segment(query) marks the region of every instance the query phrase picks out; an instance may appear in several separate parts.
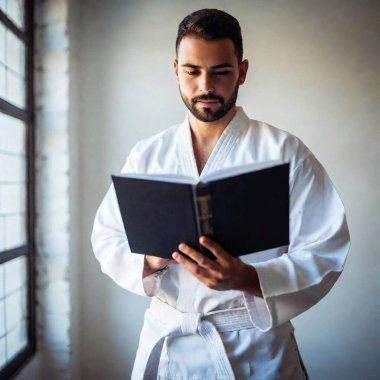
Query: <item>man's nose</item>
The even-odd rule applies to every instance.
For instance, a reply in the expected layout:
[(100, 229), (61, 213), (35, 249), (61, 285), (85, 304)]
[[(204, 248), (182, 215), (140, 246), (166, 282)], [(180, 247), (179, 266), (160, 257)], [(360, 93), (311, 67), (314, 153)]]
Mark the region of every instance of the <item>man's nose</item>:
[(200, 76), (199, 81), (199, 91), (202, 93), (206, 94), (215, 92), (214, 84), (213, 79), (211, 74), (207, 72), (206, 72)]

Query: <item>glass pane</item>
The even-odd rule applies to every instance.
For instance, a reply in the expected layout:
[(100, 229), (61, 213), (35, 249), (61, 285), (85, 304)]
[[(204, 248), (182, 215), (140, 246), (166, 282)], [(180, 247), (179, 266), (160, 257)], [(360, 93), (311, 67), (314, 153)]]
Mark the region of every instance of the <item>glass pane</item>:
[(27, 344), (26, 309), (27, 300), (26, 285), (26, 257), (22, 256), (2, 264), (0, 267), (2, 269), (4, 289), (5, 298), (0, 299), (0, 320), (4, 324), (0, 329), (0, 339), (5, 335), (6, 353), (7, 362)]
[[(0, 300), (1, 300), (5, 297), (4, 280), (5, 282), (4, 271), (4, 264), (3, 264), (1, 265), (0, 266)], [(0, 322), (3, 315), (3, 314), (0, 313)]]
[(22, 0), (8, 0), (7, 3), (7, 12), (8, 16), (18, 27), (23, 28), (24, 28), (24, 11), (23, 13), (24, 1)]
[(4, 12), (6, 12), (6, 6), (7, 0), (0, 0), (0, 9)]
[(6, 37), (5, 30), (6, 30), (4, 25), (0, 22), (0, 65), (5, 65), (5, 35)]
[(6, 303), (2, 300), (0, 300), (0, 338), (4, 336), (5, 334), (5, 308), (4, 303)]
[(5, 278), (5, 294), (8, 295), (17, 290), (22, 288), (26, 283), (26, 260), (25, 256), (22, 256), (7, 262), (4, 264)]
[(26, 321), (24, 320), (15, 328), (6, 334), (6, 348), (7, 360), (11, 359), (22, 349), (27, 346), (27, 334)]
[(20, 121), (16, 119), (0, 113), (0, 218), (0, 250), (12, 249), (26, 244), (26, 205), (27, 201), (26, 190), (26, 169), (25, 146), (25, 125)]
[(0, 338), (0, 370), (5, 364), (6, 360), (5, 343), (5, 338)]
[(25, 44), (14, 34), (10, 30), (6, 30), (6, 52), (5, 63), (8, 68), (14, 72), (24, 77), (25, 61)]
[(5, 216), (11, 214), (16, 214), (21, 215), (25, 214), (26, 206), (26, 189), (24, 184), (0, 184), (0, 215)]
[(22, 302), (22, 295), (21, 291), (16, 291), (18, 292), (13, 293), (5, 299), (5, 307), (6, 311), (5, 315), (6, 325), (6, 331), (8, 332), (15, 328), (20, 322), (23, 318), (22, 307), (23, 303)]
[(25, 161), (25, 157), (0, 152), (0, 185), (5, 182), (21, 183), (25, 182), (26, 174)]
[(19, 75), (14, 73), (6, 68), (6, 100), (20, 108), (25, 108), (25, 82), (23, 78)]
[[(3, 217), (1, 215), (0, 218), (0, 252), (4, 250), (5, 250), (5, 222)], [(1, 198), (0, 201), (1, 203)]]
[(25, 215), (12, 215), (4, 217), (5, 223), (5, 229), (6, 233), (5, 240), (5, 249), (8, 250), (16, 248), (20, 246), (26, 245), (27, 241), (26, 232), (26, 219)]
[(5, 69), (0, 62), (0, 98), (3, 98), (3, 100), (6, 96), (6, 73)]
[(26, 146), (26, 129), (25, 124), (21, 121), (17, 119), (7, 115), (0, 113), (0, 152), (6, 152), (18, 154), (25, 154)]

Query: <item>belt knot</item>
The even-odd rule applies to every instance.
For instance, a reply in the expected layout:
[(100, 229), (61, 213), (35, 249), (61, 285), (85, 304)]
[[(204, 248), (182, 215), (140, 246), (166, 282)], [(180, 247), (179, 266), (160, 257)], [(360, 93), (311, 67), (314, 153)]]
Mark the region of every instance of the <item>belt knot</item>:
[(183, 313), (182, 317), (181, 326), (181, 331), (183, 335), (188, 335), (197, 334), (198, 330), (199, 323), (203, 315), (202, 313)]

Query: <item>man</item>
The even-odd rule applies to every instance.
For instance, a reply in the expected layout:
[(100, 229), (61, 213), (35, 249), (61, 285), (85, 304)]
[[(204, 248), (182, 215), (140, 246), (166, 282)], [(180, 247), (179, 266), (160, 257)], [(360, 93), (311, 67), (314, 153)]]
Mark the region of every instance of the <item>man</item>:
[[(240, 27), (236, 19), (222, 11), (205, 9), (190, 14), (182, 21), (178, 31), (174, 69), (181, 96), (189, 112), (185, 121), (137, 144), (132, 150), (122, 171), (140, 173), (171, 173), (199, 177), (222, 168), (263, 161), (278, 159), (290, 162), (290, 245), (236, 258), (211, 239), (203, 237), (199, 241), (215, 255), (216, 261), (209, 260), (194, 249), (182, 243), (171, 260), (131, 253), (123, 227), (113, 185), (108, 191), (96, 215), (92, 239), (95, 254), (104, 272), (122, 287), (135, 293), (152, 297), (152, 303), (146, 313), (132, 379), (303, 379), (308, 378), (298, 351), (290, 320), (315, 304), (329, 291), (341, 273), (349, 247), (349, 237), (343, 206), (323, 168), (303, 143), (294, 136), (261, 122), (250, 120), (236, 104), (239, 86), (245, 82), (249, 61), (244, 60)], [(179, 253), (184, 252), (192, 261)]]

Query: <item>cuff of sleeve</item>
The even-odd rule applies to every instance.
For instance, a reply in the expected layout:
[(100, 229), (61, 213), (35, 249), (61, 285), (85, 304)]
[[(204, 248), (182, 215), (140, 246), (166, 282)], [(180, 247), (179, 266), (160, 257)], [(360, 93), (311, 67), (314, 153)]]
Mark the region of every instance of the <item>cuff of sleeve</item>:
[[(144, 255), (131, 253), (127, 254), (122, 253), (111, 255), (109, 255), (108, 259), (101, 262), (102, 272), (108, 275), (121, 287), (127, 290), (142, 296), (146, 295), (143, 284), (142, 275), (144, 264)], [(141, 272), (141, 276), (137, 275)]]
[(275, 306), (273, 300), (265, 295), (267, 294), (266, 290), (263, 277), (261, 271), (261, 267), (257, 268), (256, 263), (254, 266), (258, 275), (261, 291), (263, 295), (263, 298), (244, 292), (243, 293), (245, 305), (247, 309), (252, 322), (255, 327), (261, 331), (265, 332), (276, 326), (276, 319)]
[(161, 280), (164, 274), (167, 269), (167, 267), (165, 267), (165, 268), (145, 277), (142, 279), (144, 290), (146, 295), (150, 297), (154, 296), (157, 292), (161, 282)]
[(261, 331), (265, 332), (271, 329), (275, 325), (274, 320), (274, 311), (271, 302), (267, 299), (259, 297), (243, 292), (245, 304), (252, 322), (255, 327)]

